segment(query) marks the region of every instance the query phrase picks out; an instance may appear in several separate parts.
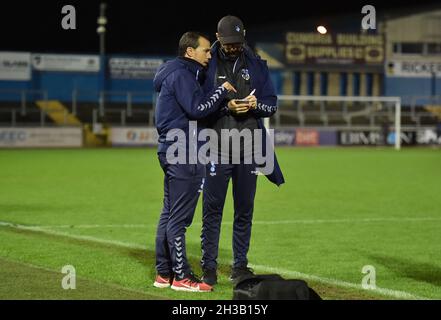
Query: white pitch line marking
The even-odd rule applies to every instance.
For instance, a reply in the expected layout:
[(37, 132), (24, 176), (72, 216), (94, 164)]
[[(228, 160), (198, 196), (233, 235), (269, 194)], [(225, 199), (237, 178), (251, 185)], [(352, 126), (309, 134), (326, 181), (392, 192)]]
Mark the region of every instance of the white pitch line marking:
[(418, 296), (408, 292), (378, 287), (374, 289), (363, 289), (361, 284), (352, 283), (336, 279), (326, 278), (294, 271), (284, 269), (265, 266), (259, 265), (254, 265), (250, 264), (250, 268), (258, 269), (270, 273), (277, 273), (291, 277), (299, 278), (303, 279), (310, 280), (341, 287), (356, 289), (363, 291), (372, 291), (386, 296), (393, 297), (401, 299), (424, 300), (429, 300), (429, 298)]
[[(422, 222), (441, 221), (441, 217), (428, 217), (418, 218), (406, 217), (400, 218), (371, 218), (349, 219), (302, 219), (294, 220), (258, 221), (253, 221), (253, 225), (273, 225), (296, 224), (314, 224), (337, 223), (365, 223), (388, 222)], [(141, 228), (139, 229), (157, 227), (156, 224), (107, 224), (84, 224), (82, 225), (50, 225), (34, 226), (42, 229), (53, 228), (78, 229), (110, 228)], [(232, 225), (233, 221), (223, 221), (222, 224), (227, 225)], [(202, 222), (193, 222), (192, 225), (200, 226)]]
[[(52, 235), (57, 235), (69, 238), (104, 244), (108, 244), (128, 248), (146, 250), (149, 248), (138, 244), (113, 240), (109, 240), (98, 238), (92, 236), (74, 235), (62, 232), (44, 229), (37, 227), (25, 226), (23, 225), (0, 221), (0, 226), (5, 226), (18, 229), (34, 231)], [(326, 278), (285, 269), (272, 267), (261, 265), (250, 265), (252, 268), (266, 272), (279, 273), (282, 275), (286, 275), (324, 283), (342, 287), (364, 290), (360, 284), (353, 283), (335, 279)], [(396, 298), (405, 299), (428, 300), (429, 298), (419, 296), (408, 292), (378, 287), (377, 288), (367, 290), (383, 295)], [(221, 260), (220, 263), (227, 264), (231, 262)], [(200, 258), (200, 257), (192, 255), (187, 255), (196, 258)]]

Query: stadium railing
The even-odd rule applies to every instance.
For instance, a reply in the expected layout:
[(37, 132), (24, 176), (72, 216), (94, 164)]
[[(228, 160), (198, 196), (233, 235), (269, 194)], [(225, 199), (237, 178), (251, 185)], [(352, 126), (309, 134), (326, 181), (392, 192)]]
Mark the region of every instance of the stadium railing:
[[(441, 113), (432, 112), (437, 106), (441, 107), (441, 96), (407, 96), (404, 100), (407, 105), (401, 106), (402, 99), (398, 97), (322, 96), (300, 96), (278, 95), (279, 110), (270, 121), (271, 127), (279, 128), (287, 126), (329, 128), (368, 128), (379, 127), (386, 121), (396, 125), (398, 120), (398, 124), (417, 129), (426, 126), (435, 126), (441, 119)], [(70, 101), (60, 101), (66, 107), (60, 111), (65, 114), (59, 118), (66, 119), (69, 113), (79, 118), (81, 122), (95, 125), (99, 123), (104, 123), (114, 126), (127, 126), (139, 125), (152, 127), (154, 123), (154, 110), (156, 94), (148, 91), (98, 91), (72, 90)], [(37, 100), (44, 103), (53, 99), (47, 91), (27, 89), (17, 90), (0, 89), (0, 126), (11, 126), (28, 125), (49, 126), (54, 124), (48, 116), (49, 108), (39, 108), (35, 105)], [(68, 125), (67, 121), (61, 121), (61, 125)], [(401, 108), (396, 108), (399, 103)]]

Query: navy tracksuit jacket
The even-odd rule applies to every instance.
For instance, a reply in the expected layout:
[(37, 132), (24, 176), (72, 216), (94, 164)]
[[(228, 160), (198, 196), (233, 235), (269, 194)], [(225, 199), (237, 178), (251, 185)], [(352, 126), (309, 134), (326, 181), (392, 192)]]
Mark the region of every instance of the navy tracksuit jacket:
[(189, 134), (196, 134), (195, 132), (189, 133), (189, 121), (202, 119), (218, 109), (227, 92), (223, 86), (215, 87), (205, 93), (200, 84), (203, 73), (203, 66), (193, 60), (185, 58), (177, 58), (162, 65), (155, 76), (154, 81), (155, 90), (159, 92), (155, 113), (155, 123), (159, 136), (158, 156), (161, 167), (164, 172), (164, 202), (157, 229), (156, 244), (156, 268), (158, 273), (162, 275), (173, 275), (179, 280), (187, 276), (191, 269), (187, 261), (185, 246), (185, 232), (192, 222), (199, 195), (202, 190), (205, 176), (205, 166), (201, 164), (192, 164), (184, 163), (170, 164), (166, 158), (167, 149), (175, 142), (166, 140), (167, 133), (173, 130), (180, 129), (184, 131), (186, 139), (185, 143), (187, 152), (194, 149), (189, 144)]
[[(234, 260), (233, 267), (246, 267), (248, 263), (247, 256), (251, 235), (251, 230), (257, 179), (257, 169), (255, 164), (208, 164), (203, 196), (203, 226), (201, 235), (202, 255), (201, 264), (204, 269), (217, 269), (218, 248), (223, 208), (230, 178), (232, 179), (234, 207), (233, 240), (233, 252)], [(256, 89), (254, 94), (257, 98), (257, 108), (248, 112), (257, 119), (258, 129), (264, 129), (262, 118), (271, 116), (277, 111), (277, 96), (271, 81), (269, 71), (266, 63), (253, 53), (249, 48), (245, 47), (243, 57), (246, 70), (233, 70), (233, 74), (240, 74), (247, 75), (247, 80), (250, 88)], [(219, 42), (212, 47), (212, 58), (209, 64), (206, 79), (204, 83), (204, 90), (209, 93), (216, 85), (218, 81), (217, 77), (225, 78), (218, 73), (218, 64), (222, 62), (217, 53), (219, 49)], [(276, 158), (274, 154), (274, 171), (266, 176), (272, 182), (279, 186), (285, 182)], [(218, 122), (223, 117), (231, 116), (228, 112), (228, 108), (223, 107), (211, 116)], [(262, 140), (263, 152), (274, 152), (274, 150), (265, 150), (265, 144)], [(227, 78), (232, 84), (236, 86), (235, 80)], [(267, 130), (263, 130), (264, 138)]]

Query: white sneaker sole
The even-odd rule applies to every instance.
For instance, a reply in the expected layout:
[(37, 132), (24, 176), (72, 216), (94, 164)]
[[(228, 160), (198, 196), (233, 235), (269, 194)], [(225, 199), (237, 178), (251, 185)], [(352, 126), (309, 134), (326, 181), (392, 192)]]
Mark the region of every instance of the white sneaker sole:
[(170, 287), (170, 284), (168, 283), (159, 283), (155, 281), (153, 285), (154, 287), (159, 288), (166, 288)]
[(172, 289), (176, 291), (193, 292), (210, 292), (213, 290), (201, 290), (197, 288), (178, 287), (172, 285), (171, 288)]

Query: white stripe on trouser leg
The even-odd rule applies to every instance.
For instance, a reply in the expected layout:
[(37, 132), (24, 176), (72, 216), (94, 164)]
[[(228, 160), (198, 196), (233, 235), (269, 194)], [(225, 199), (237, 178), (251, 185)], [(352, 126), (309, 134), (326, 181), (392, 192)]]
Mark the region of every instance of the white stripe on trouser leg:
[(176, 263), (175, 273), (177, 274), (178, 278), (182, 279), (184, 275), (183, 274), (183, 264), (184, 266), (183, 259), (182, 244), (181, 237), (176, 237), (174, 243), (176, 251), (176, 259), (177, 265)]

